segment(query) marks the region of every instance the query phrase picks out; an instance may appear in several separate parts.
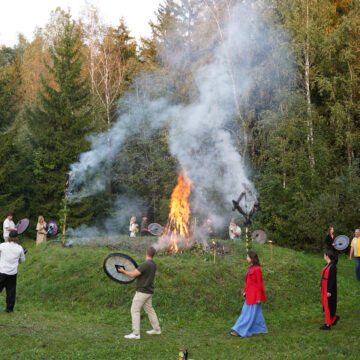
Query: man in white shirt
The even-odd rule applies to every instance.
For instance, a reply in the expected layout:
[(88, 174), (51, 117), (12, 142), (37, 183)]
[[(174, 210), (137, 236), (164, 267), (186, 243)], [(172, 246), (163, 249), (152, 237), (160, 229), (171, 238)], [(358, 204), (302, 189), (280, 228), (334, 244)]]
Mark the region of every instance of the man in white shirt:
[(25, 263), (25, 257), (24, 250), (18, 243), (18, 234), (16, 230), (12, 230), (9, 234), (8, 242), (2, 243), (0, 245), (0, 294), (5, 286), (6, 290), (6, 308), (2, 311), (9, 313), (13, 311), (15, 305), (16, 291), (16, 283), (18, 267), (18, 263)]
[(10, 231), (15, 230), (16, 230), (15, 225), (12, 219), (13, 217), (13, 213), (9, 212), (6, 214), (6, 218), (3, 223), (3, 233), (4, 241), (7, 242), (8, 240), (9, 235)]

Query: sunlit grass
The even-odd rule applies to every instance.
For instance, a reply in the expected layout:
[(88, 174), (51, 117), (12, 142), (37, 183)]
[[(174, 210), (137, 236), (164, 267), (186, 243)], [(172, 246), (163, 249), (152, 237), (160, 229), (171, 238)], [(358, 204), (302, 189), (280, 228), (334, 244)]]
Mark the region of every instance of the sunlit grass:
[[(0, 314), (0, 331), (1, 359), (97, 359), (176, 359), (180, 348), (188, 347), (191, 359), (359, 359), (359, 283), (355, 281), (354, 266), (345, 256), (341, 257), (338, 266), (338, 312), (341, 317), (340, 323), (329, 332), (321, 332), (317, 329), (324, 322), (319, 293), (320, 271), (323, 265), (322, 256), (275, 247), (273, 260), (268, 246), (253, 245), (261, 260), (268, 300), (263, 307), (264, 314), (270, 333), (245, 339), (230, 337), (229, 332), (240, 313), (243, 302), (241, 294), (247, 267), (244, 245), (223, 241), (230, 251), (228, 256), (217, 256), (215, 265), (211, 253), (203, 255), (189, 252), (177, 256), (159, 254), (156, 259), (158, 266), (156, 281), (156, 291), (153, 301), (154, 307), (158, 314), (163, 332), (162, 336), (150, 336), (144, 332), (151, 327), (144, 313), (142, 319), (142, 339), (130, 341), (123, 338), (131, 329), (130, 307), (136, 284), (120, 285), (108, 279), (102, 269), (103, 260), (112, 250), (105, 247), (83, 247), (63, 248), (58, 244), (49, 244), (30, 249), (25, 264), (19, 267), (17, 304), (13, 314)], [(142, 240), (134, 246), (126, 238), (122, 238), (120, 249), (134, 257), (139, 264), (144, 258), (142, 251), (152, 239)], [(0, 296), (0, 301), (5, 302), (5, 291)]]

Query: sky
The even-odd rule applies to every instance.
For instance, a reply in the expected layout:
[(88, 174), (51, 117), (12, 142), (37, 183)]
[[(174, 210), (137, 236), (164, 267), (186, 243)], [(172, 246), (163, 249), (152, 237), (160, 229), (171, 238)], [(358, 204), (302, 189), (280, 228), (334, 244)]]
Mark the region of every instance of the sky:
[(64, 10), (70, 9), (74, 19), (78, 18), (83, 8), (88, 4), (94, 4), (100, 11), (100, 15), (108, 25), (118, 25), (120, 17), (123, 17), (131, 32), (131, 34), (137, 38), (150, 35), (150, 31), (149, 20), (155, 20), (154, 13), (157, 9), (161, 0), (9, 0), (0, 0), (0, 45), (13, 46), (17, 43), (18, 34), (22, 33), (30, 42), (33, 38), (33, 34), (36, 27), (42, 27), (50, 20), (50, 12), (60, 6)]

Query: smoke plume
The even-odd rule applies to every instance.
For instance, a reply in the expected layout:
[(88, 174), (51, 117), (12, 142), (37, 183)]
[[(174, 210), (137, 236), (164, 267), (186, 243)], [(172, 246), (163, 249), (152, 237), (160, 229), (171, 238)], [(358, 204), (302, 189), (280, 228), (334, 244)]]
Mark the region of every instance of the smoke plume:
[[(192, 207), (196, 212), (212, 219), (215, 226), (222, 226), (229, 221), (228, 216), (232, 205), (231, 201), (238, 198), (239, 194), (250, 188), (252, 195), (247, 197), (243, 205), (250, 211), (256, 200), (256, 190), (247, 175), (243, 160), (239, 152), (239, 142), (244, 143), (246, 135), (238, 130), (241, 126), (244, 106), (256, 74), (256, 56), (261, 52), (267, 52), (268, 41), (266, 25), (260, 23), (254, 6), (247, 6), (241, 1), (231, 8), (225, 22), (214, 28), (212, 36), (207, 36), (207, 46), (208, 58), (193, 69), (194, 77), (194, 86), (189, 103), (185, 104), (174, 103), (173, 99), (163, 95), (170, 86), (165, 74), (144, 74), (138, 77), (134, 84), (134, 90), (121, 100), (119, 107), (120, 117), (109, 131), (90, 137), (91, 150), (80, 155), (79, 161), (71, 165), (70, 200), (75, 201), (104, 190), (107, 184), (106, 169), (110, 167), (128, 137), (137, 134), (139, 128), (145, 124), (148, 130), (148, 136), (165, 126), (169, 129), (168, 141), (171, 153), (178, 161), (181, 167), (186, 167), (188, 175), (194, 185), (192, 200)], [(188, 55), (189, 47), (168, 49), (167, 60), (171, 79), (176, 78), (176, 62), (179, 57), (173, 54)], [(199, 59), (201, 55), (194, 53), (190, 58)], [(120, 202), (120, 212), (125, 210)]]

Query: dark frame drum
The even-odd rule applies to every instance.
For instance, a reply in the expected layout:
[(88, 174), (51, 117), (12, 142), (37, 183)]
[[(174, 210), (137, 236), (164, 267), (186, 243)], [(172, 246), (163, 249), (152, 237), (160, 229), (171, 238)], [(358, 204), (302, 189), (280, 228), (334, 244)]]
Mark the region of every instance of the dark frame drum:
[(128, 284), (134, 281), (135, 279), (128, 276), (120, 272), (117, 270), (121, 267), (128, 271), (134, 271), (138, 266), (136, 262), (129, 256), (125, 254), (121, 253), (110, 253), (105, 259), (103, 264), (103, 268), (107, 276), (112, 280), (121, 284)]

